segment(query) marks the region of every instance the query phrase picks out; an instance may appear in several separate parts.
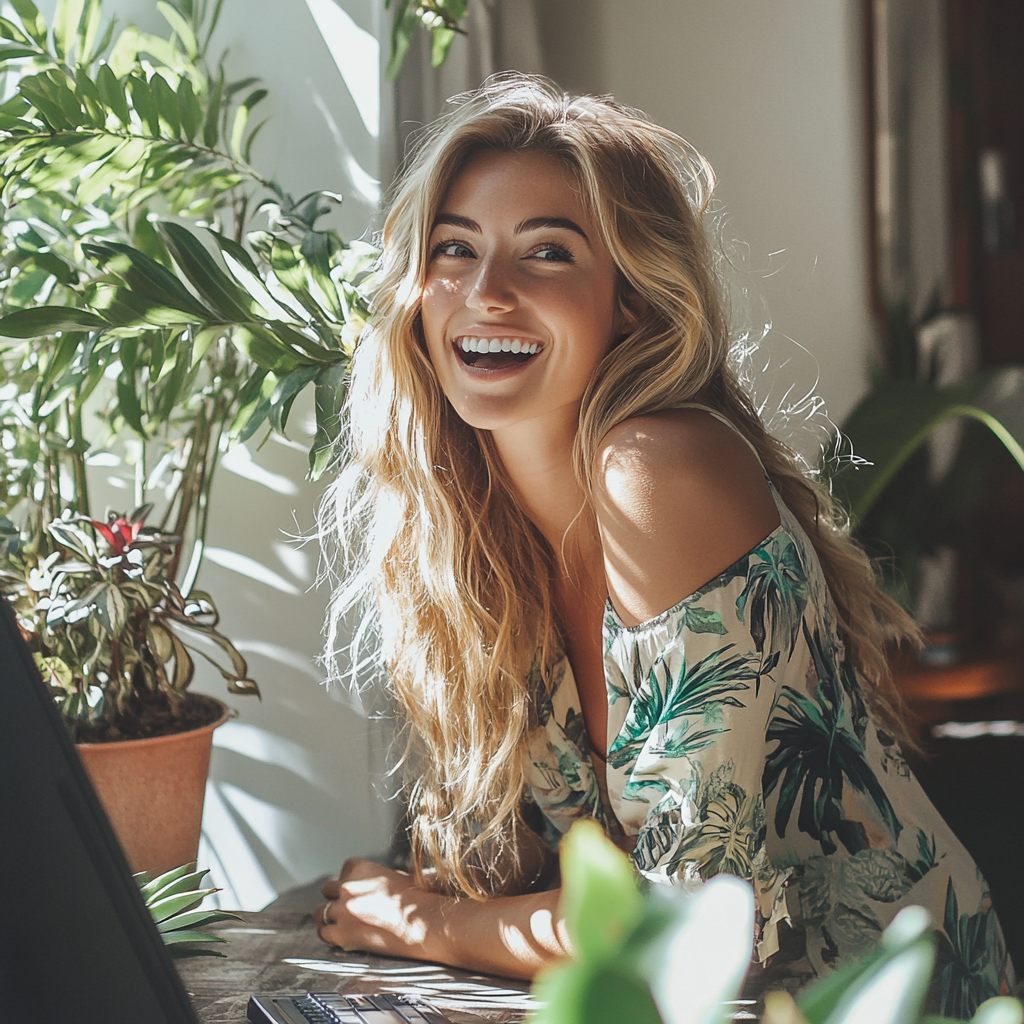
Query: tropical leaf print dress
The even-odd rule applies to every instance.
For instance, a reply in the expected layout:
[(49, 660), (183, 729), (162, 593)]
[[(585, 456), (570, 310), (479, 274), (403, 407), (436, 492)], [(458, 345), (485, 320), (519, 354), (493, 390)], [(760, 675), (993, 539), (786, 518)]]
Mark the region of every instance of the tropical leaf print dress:
[(748, 988), (798, 987), (871, 949), (900, 908), (914, 903), (928, 909), (937, 925), (940, 946), (930, 1004), (947, 1015), (968, 1018), (982, 1000), (1012, 990), (1013, 972), (987, 889), (970, 856), (932, 806), (893, 741), (869, 714), (838, 635), (836, 610), (811, 543), (773, 488), (781, 523), (767, 538), (699, 590), (653, 620), (628, 628), (607, 602), (603, 630), (605, 675), (609, 702), (607, 768), (590, 754), (572, 671), (564, 657), (546, 672), (533, 671), (535, 723), (528, 766), (529, 794), (541, 810), (551, 845), (581, 816), (592, 816), (627, 837), (637, 869), (650, 881), (693, 886), (723, 871), (752, 881), (757, 904), (756, 947)]

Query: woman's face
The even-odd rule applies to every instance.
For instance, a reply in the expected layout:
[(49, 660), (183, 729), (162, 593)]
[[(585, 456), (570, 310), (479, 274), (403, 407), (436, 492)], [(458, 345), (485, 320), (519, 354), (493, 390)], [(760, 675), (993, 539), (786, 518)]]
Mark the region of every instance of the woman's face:
[(595, 368), (622, 332), (624, 319), (617, 300), (617, 271), (593, 221), (588, 217), (568, 170), (555, 158), (538, 150), (513, 152), (482, 151), (469, 160), (442, 202), (430, 236), (426, 280), (422, 295), (422, 322), (429, 355), (446, 396), (464, 421), (481, 429), (496, 430), (533, 420), (538, 426), (555, 427), (554, 418), (575, 431), (581, 398)]

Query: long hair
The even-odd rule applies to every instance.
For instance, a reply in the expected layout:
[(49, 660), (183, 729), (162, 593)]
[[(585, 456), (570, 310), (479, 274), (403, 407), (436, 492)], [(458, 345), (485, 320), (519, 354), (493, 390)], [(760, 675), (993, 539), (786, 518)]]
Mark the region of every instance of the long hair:
[(357, 607), (365, 610), (361, 637), (370, 623), (405, 726), (405, 757), (411, 848), (418, 881), (442, 891), (479, 897), (523, 886), (528, 830), (521, 819), (526, 739), (531, 728), (530, 679), (543, 681), (562, 649), (552, 600), (554, 552), (519, 506), (488, 433), (468, 426), (451, 409), (424, 350), (418, 313), (433, 219), (457, 174), (474, 152), (534, 149), (554, 156), (570, 171), (620, 273), (621, 288), (643, 299), (635, 329), (601, 361), (584, 395), (573, 459), (582, 492), (590, 501), (591, 467), (598, 444), (608, 430), (631, 416), (674, 408), (697, 397), (726, 416), (755, 447), (770, 477), (814, 545), (839, 612), (841, 635), (873, 709), (897, 735), (905, 735), (885, 653), (886, 641), (915, 635), (912, 621), (878, 589), (869, 559), (849, 537), (846, 517), (824, 488), (805, 476), (792, 450), (768, 434), (728, 364), (729, 332), (718, 274), (702, 222), (715, 184), (711, 167), (687, 142), (637, 112), (605, 99), (567, 96), (546, 80), (505, 74), (457, 100), (453, 110), (425, 131), (395, 188), (384, 230), (383, 267), (372, 323), (355, 350), (349, 399), (347, 457), (323, 504), (321, 529), (339, 538), (344, 561), (329, 615), (329, 648), (334, 646), (342, 618)]

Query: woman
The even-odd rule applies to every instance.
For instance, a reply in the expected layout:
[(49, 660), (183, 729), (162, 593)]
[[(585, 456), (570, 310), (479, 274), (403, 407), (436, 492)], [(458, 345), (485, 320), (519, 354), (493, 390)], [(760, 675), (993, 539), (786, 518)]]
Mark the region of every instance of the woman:
[(568, 950), (549, 866), (560, 835), (581, 815), (598, 818), (650, 880), (694, 884), (724, 870), (753, 881), (758, 907), (755, 975), (800, 984), (866, 951), (902, 905), (923, 903), (939, 922), (968, 914), (986, 946), (972, 966), (949, 931), (942, 1006), (958, 1011), (1010, 986), (1010, 969), (983, 879), (910, 775), (894, 738), (904, 736), (884, 649), (889, 641), (915, 637), (914, 625), (880, 590), (828, 494), (805, 477), (791, 451), (767, 434), (727, 363), (729, 340), (721, 290), (702, 224), (714, 180), (709, 166), (677, 136), (606, 100), (567, 97), (545, 82), (510, 75), (493, 80), (429, 130), (397, 188), (384, 231), (384, 264), (375, 320), (356, 351), (350, 396), (351, 456), (330, 497), (331, 523), (359, 559), (334, 600), (333, 622), (365, 596), (376, 618), (389, 682), (406, 723), (412, 874), (352, 860), (324, 888), (320, 933), (327, 942), (525, 977)]

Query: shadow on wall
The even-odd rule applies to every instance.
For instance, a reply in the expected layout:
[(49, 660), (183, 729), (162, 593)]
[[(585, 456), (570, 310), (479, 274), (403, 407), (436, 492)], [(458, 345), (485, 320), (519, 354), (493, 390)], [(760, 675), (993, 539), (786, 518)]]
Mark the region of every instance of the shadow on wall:
[[(337, 871), (347, 855), (382, 856), (388, 847), (395, 813), (373, 778), (383, 778), (388, 727), (371, 720), (341, 694), (325, 692), (315, 660), (321, 652), (326, 591), (311, 591), (318, 562), (317, 546), (296, 547), (286, 534), (309, 533), (322, 486), (304, 483), (311, 411), (297, 402), (290, 424), (291, 441), (271, 439), (257, 449), (259, 437), (227, 454), (216, 475), (208, 538), (210, 548), (197, 585), (212, 594), (222, 615), (221, 626), (249, 661), (250, 673), (261, 685), (263, 701), (235, 701), (238, 717), (216, 732), (199, 861), (222, 891), (221, 905), (258, 910), (281, 891)], [(270, 91), (264, 107), (270, 118), (253, 150), (253, 163), (295, 196), (323, 187), (344, 194), (345, 200), (329, 218), (347, 240), (363, 235), (373, 220), (379, 196), (381, 115), (379, 5), (359, 0), (226, 0), (211, 52), (227, 51), (227, 77), (259, 76)], [(132, 468), (107, 457), (90, 467), (90, 485), (98, 509), (132, 507)], [(154, 0), (104, 0), (104, 12), (154, 33), (166, 29)], [(215, 670), (199, 662), (194, 689), (224, 700), (225, 686)], [(57, 0), (39, 0), (44, 15), (52, 17)]]
[[(323, 646), (322, 627), (328, 592), (313, 589), (320, 552), (317, 540), (300, 541), (313, 530), (313, 510), (324, 485), (302, 481), (313, 421), (310, 407), (293, 411), (295, 442), (271, 439), (260, 449), (235, 447), (224, 459), (214, 488), (208, 554), (198, 585), (216, 595), (224, 612), (222, 626), (249, 662), (250, 674), (260, 683), (264, 700), (239, 706), (240, 716), (215, 732), (199, 863), (211, 867), (211, 881), (222, 889), (221, 906), (259, 909), (285, 890), (338, 871), (346, 856), (384, 856), (394, 824), (395, 805), (387, 800), (386, 749), (390, 734), (387, 722), (368, 718), (357, 700), (336, 687), (325, 690), (322, 670), (314, 663)], [(197, 690), (222, 697), (222, 684), (212, 669), (197, 679)]]

